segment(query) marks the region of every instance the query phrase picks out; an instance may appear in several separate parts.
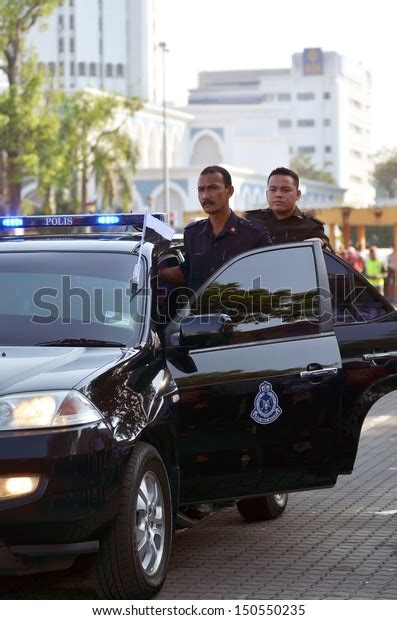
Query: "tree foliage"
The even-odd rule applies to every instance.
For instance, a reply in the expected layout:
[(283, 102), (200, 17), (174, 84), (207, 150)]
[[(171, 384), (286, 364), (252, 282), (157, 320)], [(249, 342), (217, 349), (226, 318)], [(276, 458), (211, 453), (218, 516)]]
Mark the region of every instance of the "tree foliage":
[(290, 162), (290, 166), (300, 177), (313, 180), (334, 184), (335, 180), (331, 173), (325, 170), (320, 170), (316, 168), (312, 159), (310, 155), (302, 154), (298, 154), (292, 158)]
[(387, 150), (389, 151), (384, 151), (378, 154), (373, 174), (376, 191), (379, 198), (397, 198), (397, 150)]
[(36, 56), (26, 47), (26, 39), (29, 29), (52, 12), (62, 0), (0, 0), (0, 69), (7, 77), (7, 88), (0, 96), (0, 205), (3, 197), (4, 209), (8, 214), (20, 213), (22, 182), (28, 178), (37, 179), (39, 192), (45, 214), (59, 208), (72, 212), (86, 210), (89, 184), (95, 185), (102, 208), (128, 208), (131, 203), (132, 179), (137, 158), (136, 148), (127, 130), (130, 117), (141, 106), (137, 98), (125, 99), (117, 96), (89, 90), (71, 95), (45, 88), (46, 74), (39, 70)]
[(94, 183), (102, 209), (122, 208), (127, 209), (131, 204), (132, 180), (138, 155), (137, 150), (128, 130), (128, 123), (131, 116), (140, 106), (138, 98), (124, 98), (87, 89), (69, 96), (58, 92), (49, 97), (49, 119), (55, 116), (58, 120), (57, 138), (48, 146), (45, 128), (42, 130), (39, 169), (39, 189), (44, 201), (44, 209), (51, 211), (51, 204), (55, 202), (70, 210), (84, 211), (87, 201), (89, 184)]
[(34, 175), (37, 169), (38, 157), (35, 141), (36, 134), (40, 129), (41, 122), (45, 120), (41, 112), (43, 77), (37, 67), (36, 59), (26, 47), (26, 36), (29, 30), (41, 19), (49, 15), (60, 2), (60, 0), (0, 0), (0, 71), (5, 74), (7, 87), (4, 93), (0, 95), (0, 145), (2, 165), (4, 169), (4, 185), (3, 189), (6, 210), (13, 214), (19, 212), (21, 204), (21, 181), (28, 176)]

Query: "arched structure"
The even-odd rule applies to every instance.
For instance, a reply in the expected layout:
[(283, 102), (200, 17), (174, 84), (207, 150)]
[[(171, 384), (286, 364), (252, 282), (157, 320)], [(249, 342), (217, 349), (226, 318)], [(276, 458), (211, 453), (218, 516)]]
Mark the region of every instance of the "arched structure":
[(161, 135), (158, 129), (155, 125), (151, 125), (151, 126), (148, 132), (148, 166), (152, 168), (156, 168), (161, 166), (160, 153)]
[[(171, 222), (174, 227), (180, 229), (184, 228), (184, 213), (187, 202), (187, 195), (181, 187), (175, 183), (170, 182), (170, 211), (173, 217), (172, 218), (173, 222)], [(161, 183), (152, 193), (153, 203), (152, 210), (163, 212), (165, 203), (164, 198), (164, 187)]]
[(147, 167), (148, 162), (147, 141), (145, 129), (143, 122), (138, 122), (135, 129), (135, 136), (136, 142), (138, 149), (139, 154), (138, 165), (140, 167)]
[(205, 166), (219, 163), (223, 161), (223, 145), (219, 136), (214, 132), (210, 130), (205, 130), (196, 134), (192, 142), (192, 149), (190, 163), (197, 166)]

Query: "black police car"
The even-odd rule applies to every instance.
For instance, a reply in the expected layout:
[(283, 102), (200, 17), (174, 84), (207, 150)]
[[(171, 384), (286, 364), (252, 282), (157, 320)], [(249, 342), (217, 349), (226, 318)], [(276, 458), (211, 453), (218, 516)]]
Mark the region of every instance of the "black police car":
[[(229, 261), (203, 285), (194, 298), (166, 296), (154, 277), (164, 245), (154, 233), (147, 241), (134, 232), (116, 233), (96, 229), (94, 233), (40, 234), (2, 238), (0, 245), (0, 574), (24, 574), (68, 567), (80, 554), (93, 554), (98, 594), (105, 598), (149, 598), (159, 590), (165, 578), (177, 513), (192, 515), (192, 507), (205, 503), (224, 505), (234, 501), (243, 517), (250, 521), (273, 518), (283, 513), (289, 492), (333, 486), (339, 474), (349, 474), (353, 469), (360, 433), (367, 411), (381, 396), (397, 388), (397, 316), (392, 306), (356, 272), (332, 254), (323, 253), (318, 241), (255, 249)], [(45, 217), (43, 226), (129, 224), (148, 225), (137, 215)], [(0, 228), (42, 226), (40, 218), (0, 219)]]

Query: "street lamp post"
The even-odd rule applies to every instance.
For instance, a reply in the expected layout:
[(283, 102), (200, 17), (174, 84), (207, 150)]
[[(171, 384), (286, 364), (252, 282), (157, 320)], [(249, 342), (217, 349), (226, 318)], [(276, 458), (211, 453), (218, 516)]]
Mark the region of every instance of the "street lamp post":
[(166, 55), (169, 51), (165, 42), (160, 42), (159, 47), (162, 51), (162, 68), (163, 90), (163, 172), (164, 194), (164, 208), (168, 223), (170, 218), (170, 198), (169, 175), (168, 163), (167, 142), (167, 115), (166, 92)]

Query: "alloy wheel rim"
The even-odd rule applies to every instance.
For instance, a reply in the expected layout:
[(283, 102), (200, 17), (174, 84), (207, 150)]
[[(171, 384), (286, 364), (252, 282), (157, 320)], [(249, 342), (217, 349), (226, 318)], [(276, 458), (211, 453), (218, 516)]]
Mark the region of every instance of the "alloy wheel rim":
[(141, 481), (138, 491), (136, 506), (136, 536), (138, 556), (142, 569), (147, 576), (153, 576), (157, 571), (163, 558), (165, 538), (165, 511), (163, 494), (159, 480), (153, 472), (150, 471), (145, 473)]

